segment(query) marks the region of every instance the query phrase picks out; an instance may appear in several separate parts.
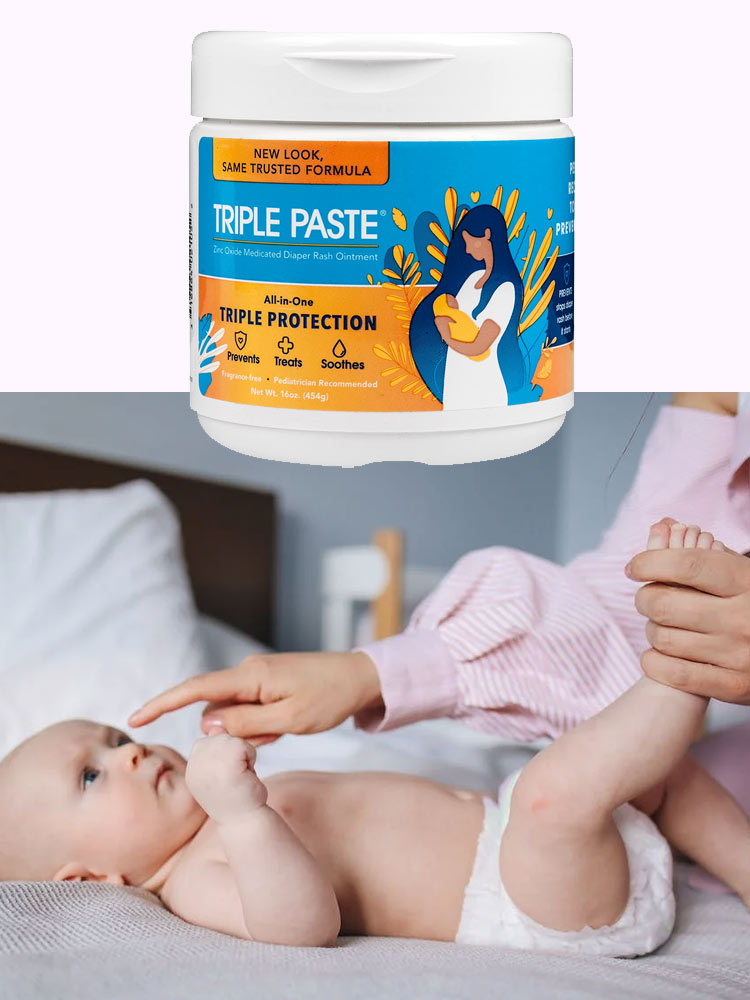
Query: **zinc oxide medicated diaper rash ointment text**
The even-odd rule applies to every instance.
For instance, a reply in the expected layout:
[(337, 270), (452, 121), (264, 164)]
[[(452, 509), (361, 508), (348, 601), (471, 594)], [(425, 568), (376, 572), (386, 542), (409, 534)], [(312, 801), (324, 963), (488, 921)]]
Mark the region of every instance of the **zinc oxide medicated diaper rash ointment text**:
[(557, 34), (272, 34), (261, 32), (207, 32), (194, 39), (192, 70), (192, 112), (203, 119), (192, 131), (190, 144), (191, 404), (208, 434), (231, 449), (258, 457), (313, 464), (350, 466), (391, 459), (450, 464), (504, 457), (536, 447), (557, 432), (573, 399), (573, 244), (575, 162), (573, 133), (559, 120), (572, 115), (572, 53), (569, 39)]

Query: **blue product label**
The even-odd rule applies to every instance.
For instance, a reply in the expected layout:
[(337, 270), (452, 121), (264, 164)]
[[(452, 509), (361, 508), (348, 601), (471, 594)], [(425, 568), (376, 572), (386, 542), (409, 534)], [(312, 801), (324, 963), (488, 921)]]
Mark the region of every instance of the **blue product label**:
[(574, 139), (402, 142), (225, 139), (204, 137), (199, 141), (198, 268), (199, 342), (196, 346), (199, 384), (204, 396), (259, 405), (335, 410), (402, 410), (469, 409), (517, 404), (562, 395), (572, 390), (573, 319)]

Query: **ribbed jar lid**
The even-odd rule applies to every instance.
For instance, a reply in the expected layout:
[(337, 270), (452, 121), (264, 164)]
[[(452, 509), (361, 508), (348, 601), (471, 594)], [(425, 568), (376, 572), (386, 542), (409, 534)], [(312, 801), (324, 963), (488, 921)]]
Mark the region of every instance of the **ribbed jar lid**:
[(218, 31), (199, 34), (193, 42), (192, 75), (192, 114), (206, 118), (296, 122), (492, 123), (557, 120), (572, 115), (572, 46), (567, 36), (551, 33), (363, 34), (337, 33), (276, 33), (245, 31)]

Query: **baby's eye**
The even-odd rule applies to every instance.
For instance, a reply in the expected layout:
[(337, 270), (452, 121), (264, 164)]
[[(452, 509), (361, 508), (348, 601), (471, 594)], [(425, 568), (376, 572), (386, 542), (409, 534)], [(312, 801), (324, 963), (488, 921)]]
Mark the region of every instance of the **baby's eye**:
[(81, 781), (83, 789), (86, 790), (89, 786), (99, 775), (99, 770), (91, 768), (85, 768), (83, 772), (82, 771)]
[(130, 738), (124, 733), (120, 733), (117, 737), (115, 745), (119, 747), (128, 743), (132, 742)]

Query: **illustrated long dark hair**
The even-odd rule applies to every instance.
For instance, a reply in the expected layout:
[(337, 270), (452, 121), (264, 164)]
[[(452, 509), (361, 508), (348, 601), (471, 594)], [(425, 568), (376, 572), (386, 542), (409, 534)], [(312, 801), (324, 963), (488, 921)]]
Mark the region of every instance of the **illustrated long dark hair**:
[(509, 249), (506, 224), (501, 211), (489, 205), (480, 205), (469, 210), (457, 226), (446, 252), (446, 259), (441, 279), (436, 287), (417, 307), (410, 324), (410, 344), (413, 357), (422, 379), (438, 400), (442, 402), (446, 359), (448, 348), (435, 325), (433, 307), (434, 299), (443, 294), (456, 295), (469, 275), (483, 268), (482, 262), (474, 259), (467, 251), (463, 233), (468, 232), (471, 236), (482, 237), (489, 228), (493, 254), (493, 268), (490, 276), (483, 286), (480, 299), (472, 314), (475, 319), (486, 306), (495, 290), (503, 283), (509, 281), (514, 285), (515, 295), (513, 314), (497, 345), (497, 360), (508, 392), (520, 389), (525, 377), (525, 367), (518, 341), (518, 325), (523, 299), (523, 286)]

